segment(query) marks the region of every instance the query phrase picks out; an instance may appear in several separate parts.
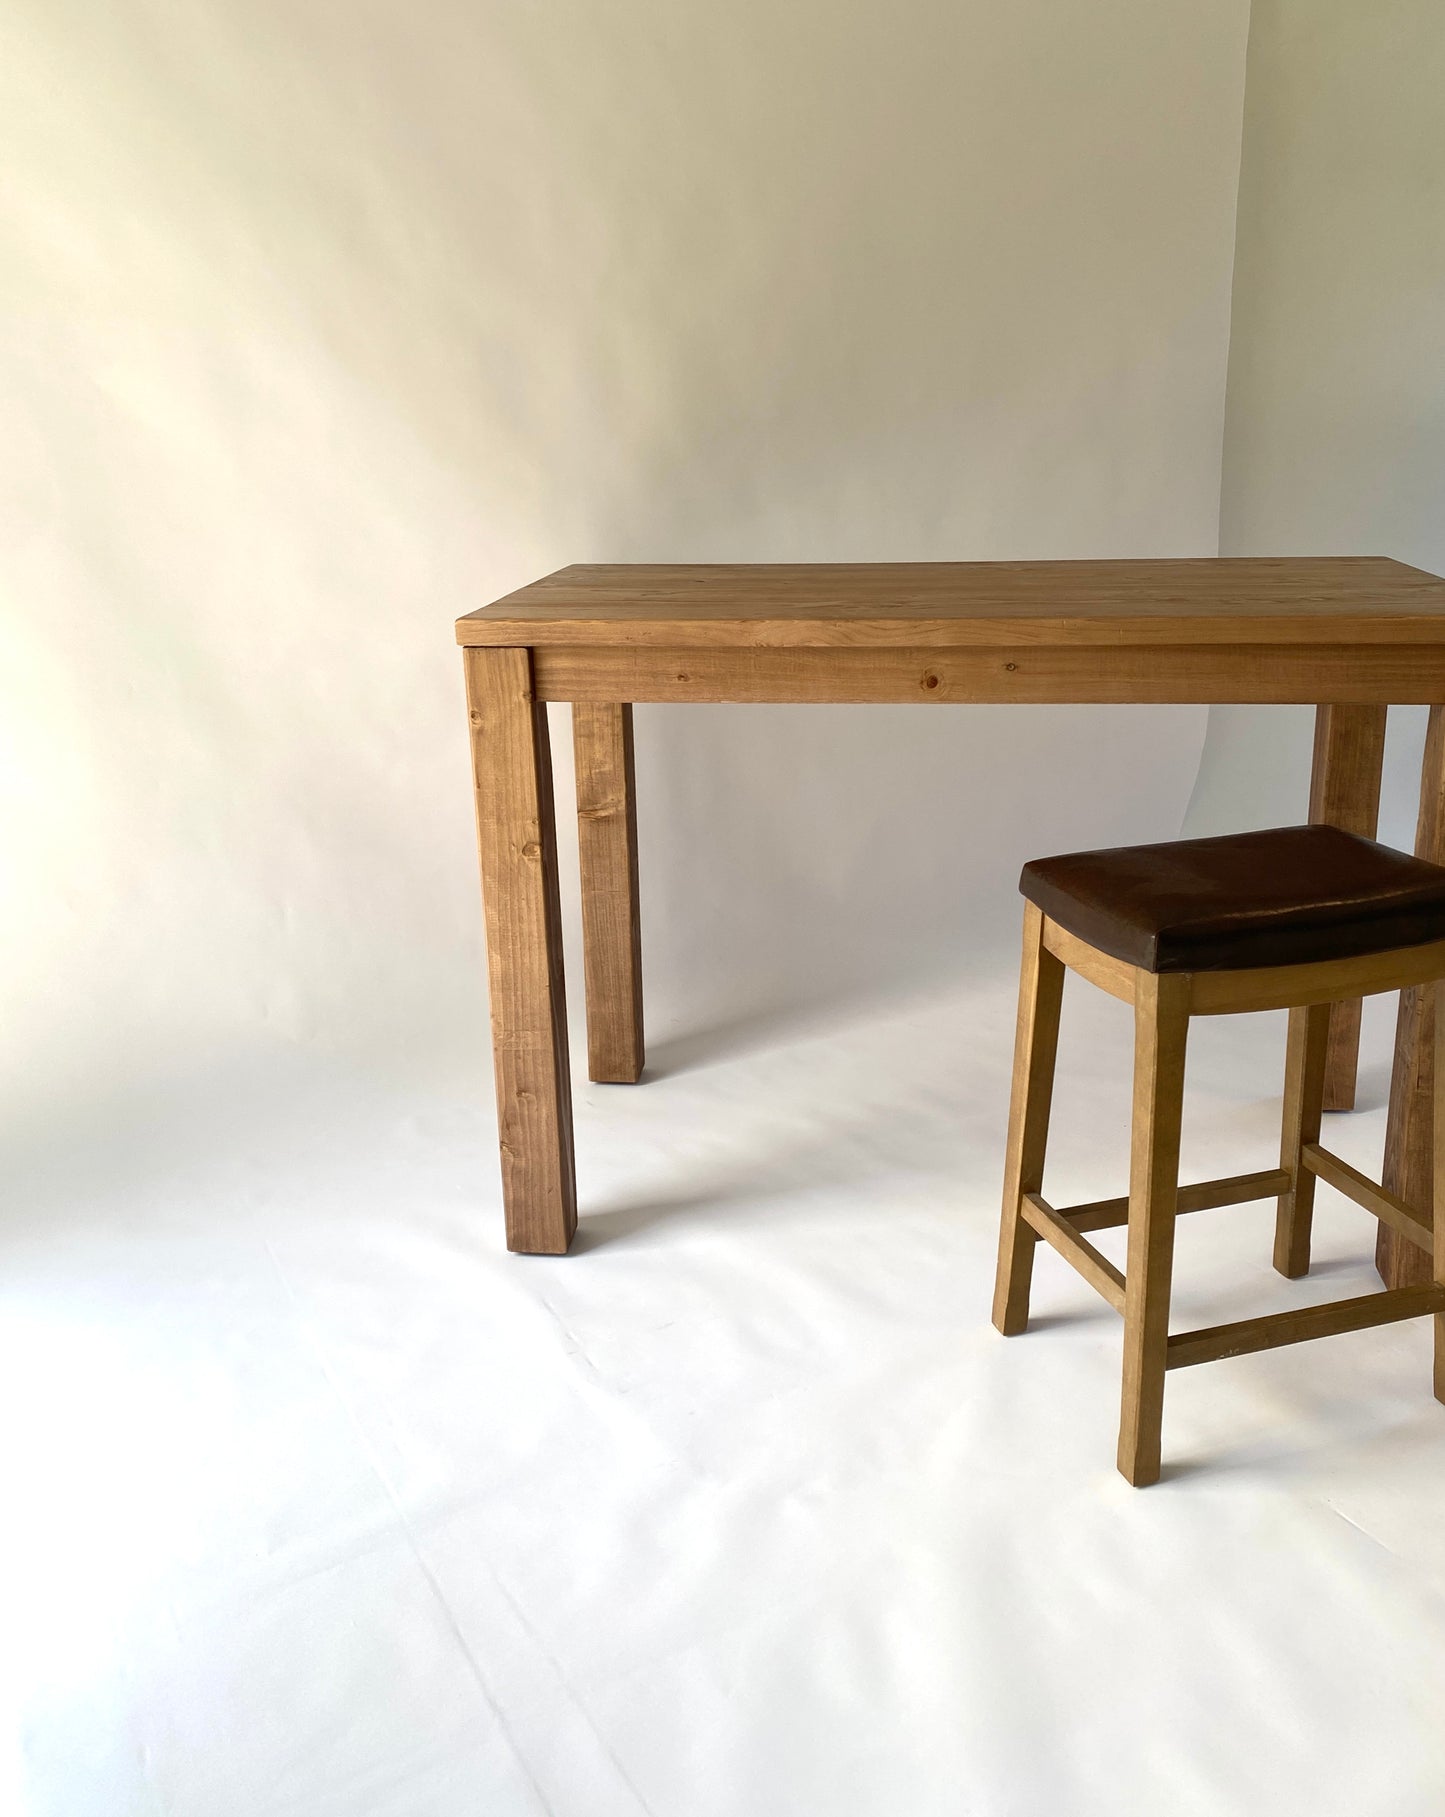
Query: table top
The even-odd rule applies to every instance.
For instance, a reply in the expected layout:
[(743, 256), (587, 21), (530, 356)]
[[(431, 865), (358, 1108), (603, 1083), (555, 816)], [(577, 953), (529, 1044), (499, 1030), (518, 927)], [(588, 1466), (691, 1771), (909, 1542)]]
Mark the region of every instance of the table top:
[(947, 647), (1032, 644), (1445, 643), (1445, 579), (1387, 558), (1339, 556), (889, 564), (603, 565), (565, 567), (457, 620), (457, 640), (462, 645), (720, 647)]

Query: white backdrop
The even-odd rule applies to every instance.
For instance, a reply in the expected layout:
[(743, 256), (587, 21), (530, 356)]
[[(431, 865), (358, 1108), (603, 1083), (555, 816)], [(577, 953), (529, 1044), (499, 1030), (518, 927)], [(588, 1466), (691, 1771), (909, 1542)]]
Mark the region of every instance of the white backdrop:
[[(639, 709), (637, 735), (652, 1079), (636, 1092), (577, 1085), (582, 1231), (564, 1263), (507, 1257), (501, 1243), (455, 615), (565, 561), (1208, 554), (1216, 548), (1246, 0), (930, 0), (884, 6), (327, 0), (15, 0), (0, 75), (0, 385), (5, 1217), (1, 1224), (0, 1805), (32, 1817), (893, 1817), (1435, 1815), (1441, 1771), (1439, 1446), (1422, 1329), (1402, 1327), (1199, 1372), (1170, 1387), (1167, 1481), (1137, 1498), (1112, 1473), (1118, 1332), (1063, 1269), (1040, 1261), (1037, 1331), (1005, 1346), (986, 1322), (1012, 1014), (1016, 866), (1028, 852), (1174, 832), (1195, 782), (1202, 710)], [(1127, 1019), (1070, 996), (1051, 1194), (1117, 1191), (1126, 1156)], [(1186, 1169), (1197, 1177), (1266, 1163), (1274, 1138), (1279, 1030), (1254, 1024), (1197, 1041)], [(1180, 1317), (1201, 1325), (1280, 1303), (1260, 1212), (1244, 1207), (1181, 1235)], [(1317, 1299), (1368, 1287), (1370, 1233), (1322, 1193)], [(1381, 1131), (1374, 1111), (1334, 1137), (1362, 1165)]]
[[(1257, 0), (1252, 16), (1222, 483), (1221, 552), (1230, 555), (1297, 553), (1387, 554), (1434, 572), (1445, 572), (1445, 371), (1439, 358), (1439, 325), (1445, 305), (1445, 165), (1439, 155), (1439, 94), (1445, 79), (1445, 32), (1431, 0), (1393, 0), (1362, 10), (1342, 0)], [(1200, 829), (1276, 822), (1291, 816), (1308, 763), (1309, 716), (1295, 709), (1216, 707), (1190, 824)], [(1412, 842), (1423, 712), (1395, 711), (1382, 828), (1389, 838)]]
[[(476, 1038), (479, 944), (453, 616), (568, 560), (996, 557), (1212, 553), (1215, 537), (1245, 9), (1113, 0), (1085, 7), (924, 4), (894, 13), (809, 4), (404, 6), (145, 1), (117, 11), (39, 0), (14, 8), (0, 96), (6, 121), (4, 638), (6, 1054), (12, 1094), (65, 1098), (249, 1035), (327, 1045)], [(1030, 846), (1174, 829), (1192, 779), (1203, 714), (901, 714), (643, 715), (639, 736), (655, 1015), (787, 992), (929, 974), (1010, 915), (1014, 866)]]

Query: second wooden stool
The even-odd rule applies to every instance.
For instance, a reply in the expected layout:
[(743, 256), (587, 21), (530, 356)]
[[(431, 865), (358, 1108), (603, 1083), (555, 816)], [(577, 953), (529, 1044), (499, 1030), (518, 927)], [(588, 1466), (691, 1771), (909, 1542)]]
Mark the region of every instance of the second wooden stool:
[[(1445, 1401), (1445, 1215), (1406, 1204), (1319, 1145), (1331, 1002), (1445, 980), (1445, 869), (1331, 827), (1307, 826), (1054, 857), (1027, 864), (1019, 884), (1027, 904), (994, 1323), (1007, 1336), (1026, 1329), (1034, 1248), (1043, 1237), (1124, 1317), (1123, 1395), (1117, 1467), (1137, 1487), (1159, 1479), (1164, 1376), (1174, 1368), (1427, 1314), (1435, 1314), (1435, 1394)], [(1308, 1272), (1314, 1182), (1322, 1178), (1433, 1256), (1434, 1282), (1182, 1333), (1168, 1331), (1175, 1215), (1277, 1195), (1274, 1265), (1289, 1278)], [(1058, 1209), (1041, 1196), (1062, 987), (1066, 967), (1135, 1008), (1135, 1074), (1129, 1192), (1124, 1198)], [(1186, 1042), (1190, 1017), (1283, 1008), (1290, 1010), (1280, 1167), (1181, 1187), (1177, 1180)], [(1445, 1010), (1435, 1017), (1435, 1205), (1445, 1196)], [(1086, 1238), (1086, 1232), (1128, 1223), (1126, 1272), (1122, 1273)]]

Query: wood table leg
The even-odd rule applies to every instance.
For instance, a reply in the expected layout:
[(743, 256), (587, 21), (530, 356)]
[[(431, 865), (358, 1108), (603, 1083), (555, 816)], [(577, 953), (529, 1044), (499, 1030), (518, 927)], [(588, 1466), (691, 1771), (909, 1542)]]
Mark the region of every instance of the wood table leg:
[[(1434, 987), (1429, 986), (1402, 991), (1398, 1018), (1382, 1184), (1406, 1201), (1422, 1223), (1431, 1223), (1433, 1196)], [(1445, 707), (1433, 706), (1430, 711), (1422, 773), (1415, 853), (1435, 863), (1445, 863)], [(1425, 1284), (1432, 1279), (1430, 1259), (1419, 1249), (1382, 1223), (1377, 1237), (1376, 1264), (1383, 1281), (1391, 1288)]]
[(573, 707), (574, 743), (590, 1078), (595, 1082), (636, 1083), (644, 1066), (642, 983), (632, 709), (628, 704), (578, 704)]
[[(1435, 1000), (1435, 1069), (1437, 1112), (1434, 1122), (1433, 1215), (1432, 1275), (1435, 1285), (1445, 1285), (1445, 1091), (1440, 1084), (1445, 1081), (1445, 984), (1437, 983), (1433, 988)], [(1435, 1397), (1445, 1403), (1445, 1312), (1437, 1312), (1433, 1320), (1433, 1382)]]
[[(1376, 834), (1388, 708), (1382, 706), (1329, 704), (1317, 706), (1309, 810), (1310, 823), (1332, 825), (1369, 838)], [(1332, 1005), (1326, 1074), (1324, 1110), (1349, 1111), (1355, 1103), (1361, 1006), (1359, 999)]]
[(522, 648), (469, 648), (464, 651), (481, 875), (485, 914), (501, 1164), (508, 1248), (538, 1254), (565, 1254), (576, 1227), (575, 1169), (550, 747), (545, 706), (534, 699), (530, 651)]

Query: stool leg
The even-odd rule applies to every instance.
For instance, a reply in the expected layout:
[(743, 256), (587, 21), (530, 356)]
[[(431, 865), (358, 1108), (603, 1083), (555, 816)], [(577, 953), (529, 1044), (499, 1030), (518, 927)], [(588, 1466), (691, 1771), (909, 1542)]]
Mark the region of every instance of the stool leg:
[(1135, 1009), (1135, 1065), (1129, 1200), (1122, 1410), (1117, 1462), (1121, 1472), (1134, 1487), (1155, 1483), (1159, 1474), (1183, 1092), (1191, 981), (1188, 976), (1139, 973)]
[(1330, 1049), (1331, 1005), (1320, 1004), (1289, 1010), (1280, 1165), (1291, 1173), (1292, 1186), (1279, 1196), (1272, 1265), (1288, 1279), (1308, 1274), (1315, 1184), (1315, 1175), (1301, 1163), (1302, 1146), (1319, 1140)]
[[(1435, 1040), (1433, 1138), (1433, 1277), (1436, 1284), (1445, 1285), (1445, 982), (1434, 985), (1435, 996), (1434, 1035)], [(1434, 1315), (1434, 1392), (1437, 1399), (1445, 1403), (1445, 1312)]]
[(1038, 1239), (1019, 1214), (1024, 1192), (1041, 1192), (1053, 1084), (1064, 973), (1063, 964), (1042, 946), (1044, 917), (1032, 902), (1026, 904), (999, 1253), (992, 1321), (1003, 1335), (1016, 1335), (1026, 1330), (1034, 1253)]

